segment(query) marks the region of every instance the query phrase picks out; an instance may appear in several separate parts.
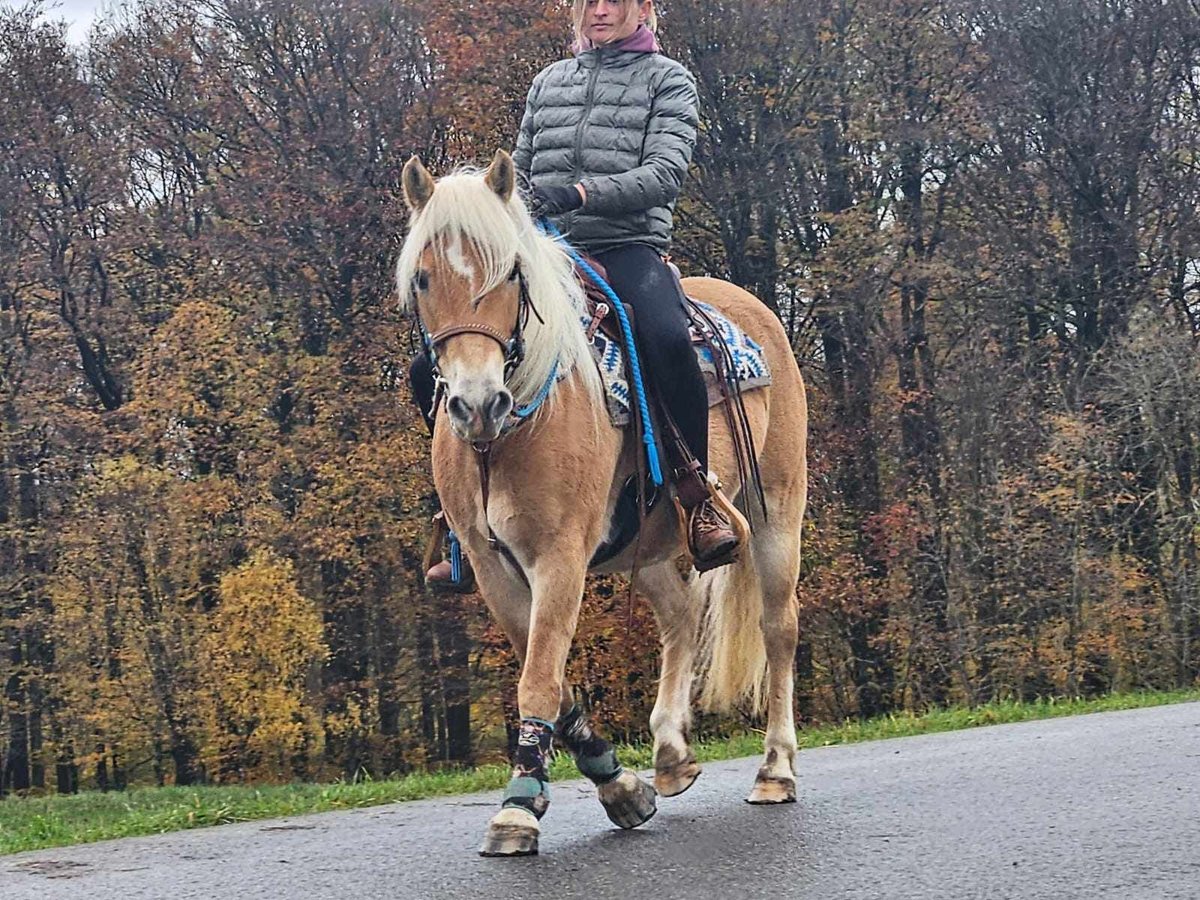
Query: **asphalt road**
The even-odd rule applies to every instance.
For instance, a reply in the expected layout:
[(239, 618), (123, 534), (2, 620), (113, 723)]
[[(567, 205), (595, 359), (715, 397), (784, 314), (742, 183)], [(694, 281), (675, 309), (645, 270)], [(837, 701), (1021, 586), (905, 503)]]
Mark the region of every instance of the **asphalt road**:
[(475, 855), (486, 821), (498, 804), (497, 795), (480, 795), (221, 827), (0, 858), (0, 899), (81, 900), (295, 898), (497, 898), (668, 900), (675, 898), (1022, 898), (1200, 898), (1200, 704), (1193, 703), (812, 750), (800, 753), (799, 804), (765, 809), (742, 803), (758, 762), (752, 758), (708, 765), (695, 787), (680, 797), (661, 800), (659, 815), (635, 832), (612, 829), (586, 782), (556, 783), (537, 858), (488, 860)]

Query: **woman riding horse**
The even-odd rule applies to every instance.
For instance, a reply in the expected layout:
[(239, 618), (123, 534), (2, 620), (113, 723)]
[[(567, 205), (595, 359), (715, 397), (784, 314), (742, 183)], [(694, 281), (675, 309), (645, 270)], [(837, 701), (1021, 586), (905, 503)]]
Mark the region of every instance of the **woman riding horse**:
[[(678, 498), (688, 514), (688, 544), (698, 570), (731, 563), (740, 543), (726, 516), (711, 501), (708, 482), (708, 395), (693, 347), (678, 283), (662, 256), (670, 245), (674, 205), (693, 153), (697, 123), (697, 98), (693, 76), (681, 64), (662, 55), (655, 35), (656, 17), (652, 0), (574, 0), (575, 58), (554, 63), (534, 77), (514, 154), (518, 178), (535, 216), (550, 217), (574, 245), (601, 263), (616, 294), (634, 310), (639, 349), (652, 384), (696, 462), (675, 472)], [(414, 394), (425, 415), (430, 415), (434, 394), (432, 364), (426, 354), (415, 360), (412, 372)], [(448, 587), (470, 581), (469, 576), (454, 579), (449, 559), (429, 568), (425, 581), (432, 587)]]
[[(665, 503), (648, 510), (637, 541), (609, 558), (597, 554), (609, 541), (626, 486), (641, 477), (638, 437), (611, 426), (602, 379), (579, 321), (588, 313), (565, 245), (539, 230), (517, 191), (518, 169), (537, 211), (553, 217), (609, 265), (610, 276), (637, 312), (646, 352), (658, 361), (655, 375), (670, 412), (715, 470), (727, 475), (729, 497), (745, 496), (748, 473), (738, 462), (739, 426), (721, 410), (711, 411), (710, 433), (689, 404), (702, 398), (690, 350), (683, 352), (679, 293), (657, 254), (666, 247), (674, 199), (691, 151), (696, 120), (693, 82), (683, 69), (654, 51), (650, 2), (576, 1), (580, 54), (539, 74), (531, 93), (516, 158), (499, 150), (486, 172), (460, 171), (436, 180), (414, 155), (400, 178), (411, 217), (396, 269), (397, 294), (429, 346), (444, 395), (431, 445), (432, 472), (447, 520), (473, 563), (481, 595), (522, 663), (516, 698), (520, 721), (513, 773), (480, 848), (484, 856), (536, 854), (550, 793), (547, 763), (555, 740), (570, 753), (614, 824), (634, 829), (655, 814), (658, 798), (683, 794), (701, 773), (689, 741), (692, 699), (709, 711), (767, 711), (763, 760), (747, 800), (758, 805), (796, 801), (793, 668), (798, 634), (797, 586), (806, 491), (806, 400), (802, 377), (781, 320), (754, 296), (730, 283), (709, 278), (685, 279), (684, 289), (733, 324), (760, 349), (768, 381), (741, 396), (741, 427), (757, 462), (761, 515), (751, 524), (719, 491), (710, 498), (734, 524), (736, 559), (714, 570), (700, 538), (730, 530), (696, 503), (688, 524)], [(654, 785), (624, 767), (576, 701), (566, 670), (589, 572), (626, 574), (653, 610), (661, 640), (658, 692), (649, 722), (654, 738)], [(677, 562), (690, 549), (696, 565), (685, 570)]]

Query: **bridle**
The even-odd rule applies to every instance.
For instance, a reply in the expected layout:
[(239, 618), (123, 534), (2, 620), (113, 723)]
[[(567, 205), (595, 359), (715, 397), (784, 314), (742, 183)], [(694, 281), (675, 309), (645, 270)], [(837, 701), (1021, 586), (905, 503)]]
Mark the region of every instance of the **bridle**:
[[(418, 311), (416, 321), (423, 343), (430, 358), (433, 372), (439, 395), (445, 384), (438, 362), (438, 347), (451, 338), (464, 334), (478, 334), (494, 340), (504, 352), (504, 380), (506, 384), (512, 374), (522, 363), (525, 357), (524, 331), (531, 313), (542, 323), (542, 318), (532, 303), (527, 282), (519, 261), (514, 264), (513, 274), (517, 279), (519, 287), (518, 310), (512, 330), (508, 335), (485, 323), (469, 322), (447, 326), (432, 334), (428, 332)], [(434, 410), (439, 406), (440, 396), (436, 396)]]
[[(485, 323), (470, 322), (447, 326), (430, 335), (417, 312), (416, 323), (431, 361), (436, 386), (433, 404), (434, 416), (440, 406), (446, 383), (438, 364), (437, 347), (449, 339), (462, 334), (477, 334), (490, 338), (499, 344), (504, 353), (504, 380), (506, 384), (525, 358), (524, 332), (531, 313), (541, 324), (545, 323), (532, 301), (525, 276), (518, 260), (514, 265), (513, 273), (519, 284), (518, 308), (513, 328), (509, 336)], [(491, 442), (472, 442), (480, 480), (484, 518), (486, 523), (489, 497)], [(536, 401), (511, 413), (518, 424), (532, 415), (544, 400), (557, 376), (557, 362)], [(524, 572), (513, 554), (499, 539), (488, 522), (488, 542), (493, 549), (505, 555), (524, 579)], [(508, 429), (500, 431), (502, 437)]]

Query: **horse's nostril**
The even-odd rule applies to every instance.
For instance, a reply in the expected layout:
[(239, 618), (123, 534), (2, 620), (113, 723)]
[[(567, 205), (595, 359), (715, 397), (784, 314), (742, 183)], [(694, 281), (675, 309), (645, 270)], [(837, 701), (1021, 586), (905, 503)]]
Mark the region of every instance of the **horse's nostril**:
[(461, 421), (467, 421), (471, 418), (472, 412), (470, 407), (460, 396), (456, 395), (449, 398), (447, 402), (447, 411), (452, 417)]
[(513, 403), (513, 398), (509, 391), (505, 390), (501, 390), (496, 393), (487, 405), (486, 412), (488, 419), (492, 422), (498, 422), (506, 417), (512, 409)]

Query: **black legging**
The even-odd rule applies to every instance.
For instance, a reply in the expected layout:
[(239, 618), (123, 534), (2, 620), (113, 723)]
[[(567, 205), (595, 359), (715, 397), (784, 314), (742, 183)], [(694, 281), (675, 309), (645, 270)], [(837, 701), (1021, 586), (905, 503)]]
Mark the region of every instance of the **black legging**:
[(616, 294), (633, 309), (638, 346), (644, 372), (648, 375), (659, 398), (666, 406), (704, 473), (708, 471), (708, 410), (706, 389), (690, 337), (687, 317), (682, 305), (682, 297), (673, 273), (655, 250), (644, 244), (631, 244), (593, 254), (607, 271), (608, 279)]
[[(666, 405), (703, 472), (708, 472), (708, 410), (706, 389), (693, 347), (678, 285), (667, 265), (653, 248), (640, 244), (631, 244), (592, 255), (605, 267), (611, 285), (619, 297), (633, 308), (639, 349), (643, 362), (643, 371), (649, 376), (660, 399)], [(428, 423), (435, 391), (431, 362), (426, 354), (420, 353), (415, 357), (410, 369), (413, 398)]]
[(427, 351), (422, 351), (415, 355), (409, 369), (409, 375), (413, 402), (418, 408), (426, 424), (432, 433), (433, 427), (433, 403), (436, 390), (432, 361)]

